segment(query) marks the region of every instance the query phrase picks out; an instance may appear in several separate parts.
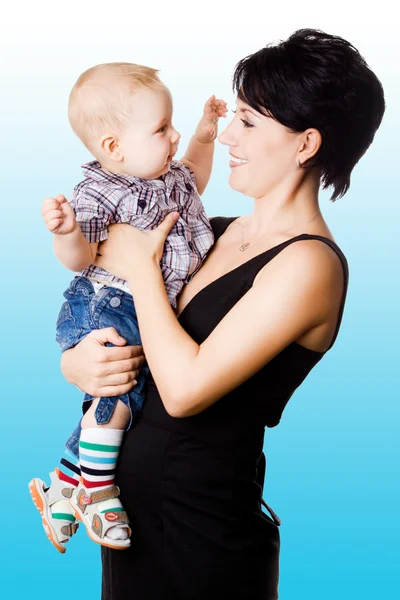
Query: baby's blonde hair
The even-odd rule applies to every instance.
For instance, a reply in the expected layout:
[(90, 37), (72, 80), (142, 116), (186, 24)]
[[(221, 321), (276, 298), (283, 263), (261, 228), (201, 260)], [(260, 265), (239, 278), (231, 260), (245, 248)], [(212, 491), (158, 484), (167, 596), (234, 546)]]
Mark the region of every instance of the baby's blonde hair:
[(166, 88), (157, 75), (158, 70), (145, 66), (122, 62), (115, 62), (96, 65), (82, 73), (71, 90), (68, 106), (68, 114), (70, 125), (75, 133), (93, 154), (95, 140), (104, 134), (114, 130), (122, 131), (125, 121), (130, 116), (132, 107), (132, 97), (139, 88)]

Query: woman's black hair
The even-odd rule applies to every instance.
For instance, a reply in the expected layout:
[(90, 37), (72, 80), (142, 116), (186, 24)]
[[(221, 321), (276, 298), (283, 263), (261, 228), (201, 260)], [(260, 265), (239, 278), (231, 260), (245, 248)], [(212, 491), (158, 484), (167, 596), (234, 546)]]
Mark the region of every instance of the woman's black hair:
[(312, 163), (320, 169), (320, 178), (323, 189), (333, 186), (332, 200), (342, 197), (349, 188), (351, 172), (371, 143), (380, 124), (385, 110), (385, 103), (382, 85), (355, 47), (342, 38), (311, 29), (301, 29), (292, 34), (287, 40), (274, 45), (270, 45), (241, 60), (236, 66), (233, 78), (233, 88), (238, 97), (260, 113), (268, 113), (276, 120), (296, 133), (311, 128), (318, 129), (322, 137), (322, 144)]

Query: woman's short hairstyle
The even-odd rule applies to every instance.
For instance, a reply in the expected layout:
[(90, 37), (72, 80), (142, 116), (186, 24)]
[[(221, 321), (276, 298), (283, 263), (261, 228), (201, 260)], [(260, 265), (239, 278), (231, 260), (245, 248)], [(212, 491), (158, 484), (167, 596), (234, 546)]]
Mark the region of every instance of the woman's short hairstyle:
[(381, 122), (386, 107), (382, 85), (355, 47), (342, 38), (311, 29), (301, 29), (292, 34), (287, 40), (274, 45), (270, 45), (241, 60), (236, 66), (233, 78), (233, 88), (240, 99), (259, 112), (270, 115), (276, 120), (296, 133), (311, 128), (318, 129), (322, 137), (322, 145), (310, 165), (320, 168), (320, 180), (323, 188), (333, 187), (332, 201), (342, 197), (350, 187), (351, 171), (370, 145)]

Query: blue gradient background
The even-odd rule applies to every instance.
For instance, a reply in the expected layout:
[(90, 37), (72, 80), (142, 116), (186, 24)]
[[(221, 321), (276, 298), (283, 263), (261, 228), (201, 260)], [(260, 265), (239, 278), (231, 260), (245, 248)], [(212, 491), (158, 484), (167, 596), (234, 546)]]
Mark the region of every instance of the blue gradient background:
[[(332, 205), (327, 194), (321, 194), (322, 211), (350, 263), (351, 283), (341, 332), (336, 344), (293, 397), (278, 428), (266, 432), (265, 449), (268, 461), (265, 497), (283, 519), (280, 600), (390, 599), (399, 597), (399, 395), (397, 386), (399, 323), (399, 208), (398, 204), (399, 136), (399, 44), (388, 2), (379, 2), (379, 12), (368, 13), (364, 3), (349, 9), (345, 2), (336, 3), (334, 12), (312, 1), (303, 6), (286, 4), (272, 15), (266, 4), (256, 1), (247, 8), (239, 3), (221, 7), (206, 1), (193, 14), (182, 1), (168, 7), (151, 3), (136, 13), (128, 2), (113, 2), (111, 13), (105, 2), (69, 3), (67, 8), (41, 1), (30, 7), (10, 8), (0, 45), (2, 59), (1, 128), (2, 203), (3, 227), (1, 239), (3, 340), (2, 349), (2, 496), (0, 590), (1, 598), (52, 597), (62, 600), (71, 599), (71, 586), (80, 597), (98, 599), (100, 592), (100, 562), (98, 549), (81, 530), (62, 557), (47, 542), (26, 487), (32, 475), (44, 478), (55, 465), (80, 409), (80, 393), (65, 382), (59, 371), (59, 351), (54, 339), (54, 323), (69, 276), (52, 255), (51, 238), (42, 223), (40, 212), (42, 197), (60, 192), (68, 194), (81, 176), (79, 164), (91, 158), (70, 130), (66, 115), (67, 94), (79, 73), (94, 64), (118, 59), (158, 66), (175, 99), (175, 124), (182, 134), (182, 151), (199, 117), (204, 101), (212, 92), (234, 104), (229, 81), (236, 61), (271, 41), (283, 38), (302, 26), (317, 27), (346, 37), (361, 51), (384, 84), (388, 106), (385, 120), (370, 150), (355, 170), (347, 197)], [(217, 147), (213, 176), (203, 200), (210, 215), (235, 215), (249, 211), (252, 203), (231, 190), (226, 183), (229, 170), (226, 148)]]

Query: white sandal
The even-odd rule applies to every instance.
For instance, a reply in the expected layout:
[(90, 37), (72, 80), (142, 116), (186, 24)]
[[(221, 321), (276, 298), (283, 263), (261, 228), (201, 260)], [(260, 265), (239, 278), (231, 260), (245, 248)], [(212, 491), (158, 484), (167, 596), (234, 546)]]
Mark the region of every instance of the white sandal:
[[(66, 553), (66, 544), (69, 540), (76, 532), (79, 525), (76, 520), (70, 506), (69, 501), (72, 497), (75, 490), (71, 487), (66, 486), (58, 477), (54, 470), (50, 475), (51, 483), (49, 488), (41, 479), (37, 478), (32, 479), (29, 484), (29, 490), (33, 501), (42, 518), (43, 527), (47, 537), (50, 541), (60, 553)], [(52, 507), (56, 509), (53, 514)]]
[[(91, 492), (85, 488), (82, 482), (78, 486), (77, 493), (72, 496), (70, 500), (70, 504), (77, 519), (82, 521), (90, 538), (95, 542), (106, 547), (119, 550), (129, 548), (131, 531), (127, 514), (123, 509), (121, 502), (118, 498), (120, 494), (119, 488), (116, 486), (103, 490)], [(127, 529), (128, 538), (124, 539), (112, 539), (107, 536), (107, 532), (114, 527)]]

